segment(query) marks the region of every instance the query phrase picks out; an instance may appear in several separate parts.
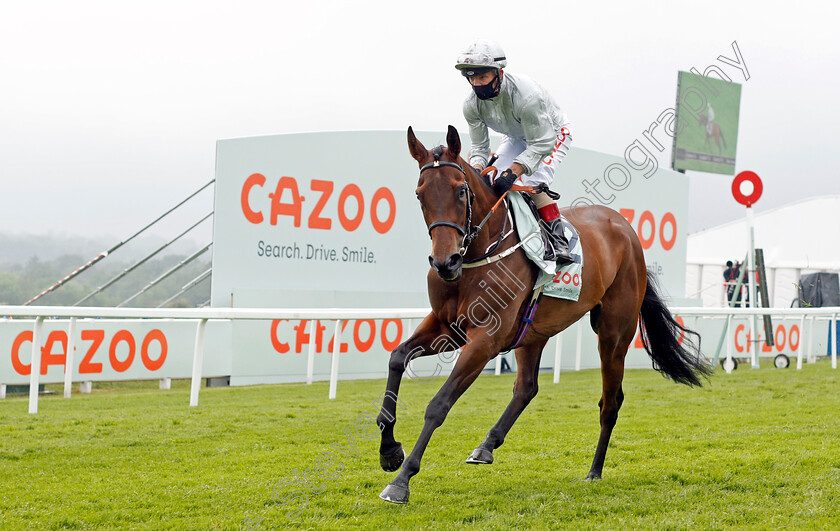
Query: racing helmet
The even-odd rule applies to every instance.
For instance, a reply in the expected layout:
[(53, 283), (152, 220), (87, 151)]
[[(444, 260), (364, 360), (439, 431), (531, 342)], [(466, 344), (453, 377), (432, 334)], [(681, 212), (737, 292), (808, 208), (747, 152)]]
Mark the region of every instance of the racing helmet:
[(506, 67), (507, 62), (504, 50), (496, 43), (490, 40), (480, 39), (466, 47), (458, 56), (456, 61), (455, 68), (461, 71), (462, 75), (466, 77), (471, 77), (476, 75), (480, 75), (492, 69), (499, 70)]

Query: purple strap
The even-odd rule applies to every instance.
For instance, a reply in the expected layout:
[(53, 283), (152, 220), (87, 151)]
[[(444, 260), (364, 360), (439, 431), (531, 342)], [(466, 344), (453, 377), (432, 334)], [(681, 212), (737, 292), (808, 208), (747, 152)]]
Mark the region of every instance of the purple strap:
[(533, 318), (537, 310), (542, 294), (542, 290), (541, 288), (535, 291), (519, 325), (516, 336), (510, 345), (500, 351), (503, 352), (508, 352), (518, 347), (524, 338), (531, 325), (533, 322)]

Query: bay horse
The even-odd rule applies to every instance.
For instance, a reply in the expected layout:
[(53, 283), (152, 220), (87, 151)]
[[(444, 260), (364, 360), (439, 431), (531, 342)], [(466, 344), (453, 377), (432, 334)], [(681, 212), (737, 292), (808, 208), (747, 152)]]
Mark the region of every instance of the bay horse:
[(714, 138), (720, 155), (722, 154), (721, 141), (723, 142), (723, 147), (726, 148), (726, 142), (719, 124), (712, 122), (711, 131), (706, 127), (708, 123), (708, 116), (704, 113), (700, 113), (699, 124), (705, 129), (705, 141), (704, 146), (707, 150), (711, 150), (711, 144), (710, 139)]
[[(491, 211), (500, 199), (480, 174), (460, 157), (461, 144), (456, 128), (449, 126), (445, 145), (428, 151), (408, 127), (408, 150), (421, 168), (416, 193), (433, 243), (427, 280), (432, 311), (390, 356), (387, 385), (377, 423), (381, 431), (380, 464), (385, 471), (403, 470), (380, 494), (381, 499), (399, 504), (409, 501), (409, 480), (419, 472), (421, 459), (435, 429), (443, 423), (450, 409), (494, 357), (511, 347), (527, 307), (539, 269), (527, 258), (516, 233), (505, 235), (509, 217), (500, 209)], [(515, 349), (518, 368), (511, 402), (483, 441), (468, 459), (468, 463), (493, 463), (493, 452), (502, 445), (510, 428), (537, 393), (540, 354), (549, 339), (590, 312), (591, 328), (597, 333), (602, 375), (602, 396), (599, 402), (601, 430), (588, 479), (600, 479), (608, 445), (624, 396), (622, 389), (625, 356), (640, 318), (645, 348), (657, 370), (677, 382), (692, 386), (701, 385), (700, 377), (711, 374), (710, 366), (700, 357), (698, 334), (680, 326), (661, 300), (646, 268), (642, 248), (636, 233), (622, 215), (606, 207), (595, 207), (590, 221), (576, 224), (584, 256), (582, 287), (578, 302), (545, 297), (538, 307), (531, 325)], [(421, 434), (408, 458), (394, 435), (399, 388), (410, 361), (418, 357), (456, 350), (462, 349), (448, 378), (428, 405)], [(487, 221), (481, 229), (473, 225), (473, 219)], [(567, 208), (564, 217), (573, 218)]]

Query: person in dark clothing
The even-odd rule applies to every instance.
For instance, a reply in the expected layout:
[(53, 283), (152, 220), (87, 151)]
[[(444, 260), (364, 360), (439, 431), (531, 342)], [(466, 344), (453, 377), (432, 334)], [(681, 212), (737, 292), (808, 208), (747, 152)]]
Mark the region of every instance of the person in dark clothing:
[[(745, 291), (745, 302), (742, 302), (742, 293), (739, 291), (736, 298), (737, 306), (745, 307), (749, 307), (749, 270), (744, 275), (742, 283), (742, 287)], [(733, 279), (736, 284), (741, 274), (740, 267), (741, 269), (741, 263), (737, 261), (733, 269)], [(734, 291), (734, 284), (733, 289)]]
[(726, 268), (723, 273), (723, 277), (724, 277), (727, 296), (727, 302), (731, 303), (734, 294), (735, 288), (735, 282), (737, 279), (735, 276), (734, 271), (733, 262), (730, 260), (726, 262)]

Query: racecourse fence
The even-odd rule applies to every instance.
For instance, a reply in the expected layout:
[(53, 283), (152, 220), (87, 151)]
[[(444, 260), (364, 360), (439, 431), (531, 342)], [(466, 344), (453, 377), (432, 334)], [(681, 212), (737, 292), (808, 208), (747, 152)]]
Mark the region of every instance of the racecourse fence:
[[(73, 367), (75, 328), (78, 319), (92, 318), (98, 319), (182, 320), (196, 323), (191, 376), (190, 407), (198, 406), (204, 358), (204, 333), (207, 322), (213, 320), (269, 320), (286, 319), (295, 321), (306, 320), (335, 320), (335, 330), (331, 361), (329, 399), (335, 399), (337, 390), (341, 326), (343, 321), (362, 319), (409, 319), (409, 337), (413, 320), (424, 318), (431, 310), (422, 308), (372, 309), (285, 309), (211, 308), (177, 309), (26, 306), (4, 306), (1, 315), (7, 318), (34, 318), (29, 389), (29, 413), (37, 414), (40, 379), (40, 359), (43, 336), (42, 330), (45, 319), (67, 320), (69, 345), (66, 350), (65, 367)], [(840, 307), (828, 308), (716, 308), (674, 307), (670, 310), (691, 328), (697, 328), (699, 319), (726, 320), (712, 362), (717, 364), (723, 343), (727, 343), (726, 359), (733, 359), (731, 335), (733, 319), (751, 318), (751, 338), (758, 337), (759, 317), (767, 316), (783, 320), (798, 319), (799, 331), (797, 354), (797, 369), (801, 369), (804, 355), (803, 336), (808, 336), (808, 352), (813, 354), (814, 326), (819, 321), (827, 321), (830, 340), (828, 350), (833, 370), (837, 368), (837, 318), (840, 313)], [(588, 326), (588, 319), (581, 319), (577, 325), (577, 340), (575, 370), (580, 370), (582, 326)], [(554, 384), (559, 382), (562, 351), (562, 341), (556, 341), (554, 371)], [(315, 342), (310, 340), (307, 363), (307, 383), (312, 384)], [(64, 383), (64, 397), (69, 398), (72, 384), (73, 370), (65, 370)], [(758, 340), (753, 339), (757, 346), (751, 350), (752, 367), (758, 367)], [(495, 373), (500, 375), (501, 355), (496, 360)], [(694, 318), (693, 323), (685, 322), (686, 318)], [(806, 335), (806, 320), (810, 325)], [(1, 392), (5, 398), (5, 383)]]

